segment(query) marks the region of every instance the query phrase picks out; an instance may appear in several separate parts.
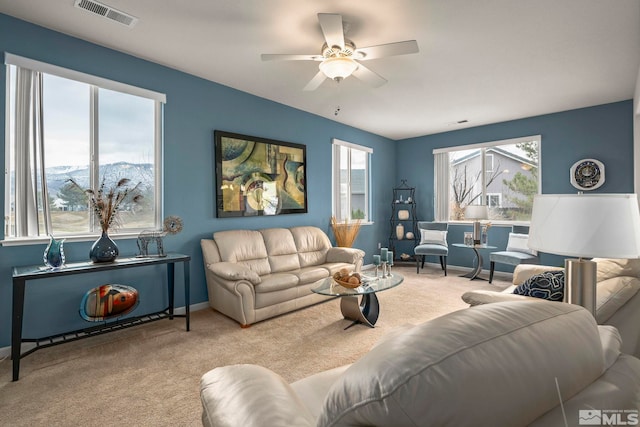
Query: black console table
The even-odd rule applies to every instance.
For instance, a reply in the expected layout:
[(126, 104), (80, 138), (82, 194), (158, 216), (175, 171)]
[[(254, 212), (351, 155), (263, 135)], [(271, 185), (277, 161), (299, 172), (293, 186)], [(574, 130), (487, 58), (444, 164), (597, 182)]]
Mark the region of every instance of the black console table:
[[(189, 317), (190, 313), (189, 305), (190, 297), (190, 272), (189, 267), (191, 256), (180, 254), (169, 254), (163, 257), (139, 257), (119, 258), (109, 263), (99, 263), (85, 262), (71, 263), (60, 269), (49, 269), (41, 265), (14, 267), (13, 272), (12, 336), (11, 345), (11, 355), (13, 363), (13, 381), (17, 381), (19, 377), (20, 359), (39, 349), (94, 336), (165, 318), (184, 317), (186, 321), (186, 331), (190, 329)], [(103, 322), (99, 325), (92, 327), (42, 338), (23, 338), (22, 333), (25, 291), (27, 281), (63, 276), (156, 265), (167, 264), (167, 275), (168, 307), (161, 311), (123, 319)], [(186, 311), (184, 315), (174, 315), (175, 263), (183, 263), (184, 277), (185, 307)], [(35, 347), (23, 353), (20, 346), (24, 342), (36, 343)]]

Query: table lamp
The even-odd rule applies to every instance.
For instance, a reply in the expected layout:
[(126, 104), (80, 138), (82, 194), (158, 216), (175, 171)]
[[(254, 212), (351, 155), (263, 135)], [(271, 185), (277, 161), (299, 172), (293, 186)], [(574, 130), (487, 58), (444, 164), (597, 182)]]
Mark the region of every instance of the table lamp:
[(481, 242), (481, 225), (479, 221), (483, 219), (488, 219), (488, 213), (487, 206), (483, 205), (470, 205), (465, 208), (465, 212), (464, 217), (467, 220), (475, 220), (473, 224), (473, 235), (474, 245), (479, 245)]
[(528, 244), (531, 249), (549, 253), (578, 258), (565, 260), (565, 287), (564, 302), (581, 305), (595, 315), (596, 301), (596, 280), (597, 266), (595, 262), (582, 258), (640, 258), (640, 217), (637, 196), (633, 194), (565, 194), (563, 195), (539, 195), (534, 197)]

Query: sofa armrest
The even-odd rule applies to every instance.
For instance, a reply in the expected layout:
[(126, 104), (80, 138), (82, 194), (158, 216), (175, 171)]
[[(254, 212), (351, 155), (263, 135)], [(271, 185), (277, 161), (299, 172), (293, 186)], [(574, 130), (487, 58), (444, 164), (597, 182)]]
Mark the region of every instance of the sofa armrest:
[(340, 247), (331, 247), (328, 251), (326, 257), (326, 262), (341, 262), (353, 264), (355, 265), (364, 258), (365, 252), (359, 249), (354, 248)]
[(283, 378), (266, 368), (255, 365), (231, 365), (213, 369), (201, 377), (200, 388), (201, 401), (203, 407), (202, 420), (204, 427), (253, 427), (272, 426), (276, 427), (301, 426), (315, 426), (315, 421), (305, 406), (289, 384), (285, 382)]
[(521, 284), (532, 276), (538, 274), (548, 271), (556, 271), (565, 269), (562, 267), (549, 266), (533, 264), (518, 264), (514, 270), (512, 283), (517, 286)]
[(466, 292), (462, 296), (463, 301), (473, 306), (498, 302), (513, 301), (522, 301), (527, 299), (537, 301), (541, 300), (538, 298), (514, 294), (512, 292), (515, 287), (511, 287), (502, 292), (484, 290), (475, 290)]
[(261, 277), (255, 272), (246, 267), (236, 263), (230, 262), (219, 262), (217, 263), (212, 263), (207, 265), (207, 268), (214, 274), (224, 279), (232, 281), (242, 280), (246, 280), (250, 282), (254, 285), (257, 285), (261, 283)]

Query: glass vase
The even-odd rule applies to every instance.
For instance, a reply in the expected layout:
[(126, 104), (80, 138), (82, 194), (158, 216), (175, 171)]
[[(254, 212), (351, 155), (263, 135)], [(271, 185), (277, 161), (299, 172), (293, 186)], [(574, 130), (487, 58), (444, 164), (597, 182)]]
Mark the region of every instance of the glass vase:
[(57, 240), (50, 234), (50, 240), (44, 252), (43, 257), (44, 265), (52, 269), (58, 269), (63, 267), (65, 262), (64, 245), (64, 239)]
[(118, 247), (114, 241), (108, 236), (107, 232), (103, 231), (100, 238), (92, 245), (90, 252), (90, 258), (92, 262), (97, 263), (106, 262), (110, 262), (114, 261), (117, 257), (119, 253)]

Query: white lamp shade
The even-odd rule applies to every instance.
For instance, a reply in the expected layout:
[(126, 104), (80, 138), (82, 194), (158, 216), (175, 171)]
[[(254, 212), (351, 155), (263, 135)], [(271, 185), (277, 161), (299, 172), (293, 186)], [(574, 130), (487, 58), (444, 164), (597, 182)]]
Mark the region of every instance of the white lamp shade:
[(487, 219), (488, 217), (488, 213), (487, 206), (483, 205), (470, 205), (465, 208), (465, 213), (464, 215), (465, 219), (474, 219), (472, 220)]
[(532, 249), (558, 255), (591, 258), (595, 257), (612, 258), (640, 258), (640, 214), (636, 194), (566, 194), (564, 195), (535, 195), (530, 227), (528, 246)]
[(351, 75), (358, 67), (358, 63), (349, 57), (331, 57), (325, 59), (320, 63), (319, 68), (326, 76), (332, 79), (341, 78), (343, 79)]

